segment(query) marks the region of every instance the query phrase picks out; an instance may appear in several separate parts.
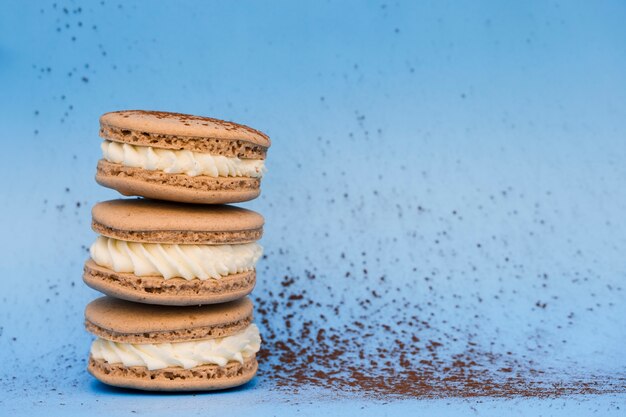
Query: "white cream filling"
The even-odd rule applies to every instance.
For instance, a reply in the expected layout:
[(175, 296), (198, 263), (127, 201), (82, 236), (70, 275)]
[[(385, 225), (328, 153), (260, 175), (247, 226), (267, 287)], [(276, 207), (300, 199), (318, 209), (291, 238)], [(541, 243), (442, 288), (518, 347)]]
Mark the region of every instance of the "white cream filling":
[(230, 361), (243, 363), (245, 359), (252, 356), (259, 351), (261, 340), (258, 328), (254, 323), (239, 333), (221, 338), (188, 342), (149, 344), (136, 344), (112, 342), (98, 337), (92, 344), (90, 353), (94, 359), (103, 360), (109, 363), (120, 363), (127, 367), (134, 366), (144, 366), (151, 370), (161, 369), (169, 367), (181, 367), (188, 369), (202, 365), (213, 364), (224, 366)]
[(243, 159), (218, 155), (213, 155), (185, 150), (174, 150), (155, 148), (147, 146), (137, 146), (105, 140), (101, 145), (103, 158), (109, 162), (121, 164), (128, 167), (140, 168), (153, 171), (157, 170), (172, 174), (178, 174), (182, 173), (191, 176), (203, 175), (213, 177), (248, 177), (261, 178), (265, 170), (264, 160), (256, 159)]
[(96, 264), (110, 269), (116, 272), (129, 273), (139, 276), (161, 276), (166, 279), (180, 277), (190, 280), (197, 278), (203, 280), (211, 278), (216, 279), (229, 275), (252, 270), (262, 254), (263, 248), (257, 243), (229, 245), (163, 244), (130, 242), (99, 236), (90, 248), (91, 257)]

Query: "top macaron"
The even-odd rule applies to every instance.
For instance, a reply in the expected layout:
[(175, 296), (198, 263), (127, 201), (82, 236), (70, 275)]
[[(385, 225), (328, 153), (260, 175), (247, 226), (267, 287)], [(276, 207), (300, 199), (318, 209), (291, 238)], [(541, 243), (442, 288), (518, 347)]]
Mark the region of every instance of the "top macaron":
[(212, 118), (165, 112), (134, 110), (106, 113), (100, 119), (100, 135), (104, 140), (101, 146), (103, 157), (98, 163), (96, 181), (103, 186), (115, 189), (124, 195), (145, 197), (179, 202), (203, 204), (235, 203), (255, 199), (260, 193), (261, 178), (265, 170), (265, 157), (270, 144), (270, 138), (263, 133), (244, 125)]

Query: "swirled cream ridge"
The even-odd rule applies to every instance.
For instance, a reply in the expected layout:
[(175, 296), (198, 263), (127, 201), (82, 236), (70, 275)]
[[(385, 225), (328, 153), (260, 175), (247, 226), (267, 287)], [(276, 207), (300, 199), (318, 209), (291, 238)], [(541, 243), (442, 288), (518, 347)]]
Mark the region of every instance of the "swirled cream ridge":
[(91, 257), (96, 264), (110, 269), (116, 272), (129, 273), (139, 276), (162, 276), (166, 279), (180, 277), (190, 280), (197, 278), (203, 280), (211, 278), (216, 279), (229, 275), (252, 270), (262, 254), (262, 247), (257, 243), (251, 243), (232, 245), (163, 244), (131, 242), (99, 236), (90, 248)]
[(136, 344), (113, 342), (98, 337), (91, 345), (91, 356), (95, 359), (100, 359), (110, 363), (121, 363), (125, 366), (144, 366), (151, 370), (161, 369), (171, 367), (182, 367), (186, 369), (208, 364), (226, 365), (230, 361), (236, 361), (243, 364), (244, 359), (253, 355), (259, 351), (261, 340), (258, 328), (254, 323), (244, 330), (236, 334), (221, 338), (187, 342), (147, 344)]
[(261, 178), (266, 169), (262, 159), (242, 159), (235, 157), (228, 157), (220, 155), (214, 155), (186, 150), (174, 150), (132, 145), (105, 140), (101, 145), (103, 157), (107, 161), (120, 164), (129, 167), (140, 168), (153, 171), (157, 170), (172, 174), (182, 173), (191, 176), (203, 175), (213, 177), (246, 177)]

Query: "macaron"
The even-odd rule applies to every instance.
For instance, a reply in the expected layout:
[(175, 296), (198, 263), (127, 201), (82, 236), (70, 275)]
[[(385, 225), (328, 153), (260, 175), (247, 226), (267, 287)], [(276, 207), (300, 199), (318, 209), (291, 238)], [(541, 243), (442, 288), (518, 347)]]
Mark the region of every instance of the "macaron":
[(244, 384), (253, 378), (257, 370), (256, 354), (259, 350), (261, 341), (258, 328), (252, 323), (253, 305), (248, 298), (217, 305), (186, 307), (157, 306), (133, 303), (109, 297), (102, 297), (91, 302), (85, 309), (85, 328), (97, 337), (92, 344), (88, 364), (88, 371), (101, 382), (120, 387), (160, 391), (188, 391), (224, 389)]
[(270, 143), (269, 137), (263, 133), (244, 125), (212, 118), (175, 113), (137, 110), (109, 112), (100, 117), (100, 135), (104, 140), (101, 145), (102, 159), (98, 162), (96, 180), (101, 185), (114, 189), (127, 196), (140, 196), (157, 199), (190, 203), (215, 204), (241, 202), (256, 198), (260, 193), (261, 178), (265, 170), (264, 162)]
[(244, 297), (253, 290), (256, 280), (255, 264), (262, 255), (262, 248), (257, 242), (262, 236), (264, 218), (254, 211), (232, 206), (218, 205), (192, 205), (145, 199), (120, 199), (97, 203), (92, 210), (92, 229), (99, 234), (90, 248), (90, 257), (84, 265), (83, 281), (89, 286), (105, 294), (130, 301), (153, 304), (182, 306), (221, 303)]

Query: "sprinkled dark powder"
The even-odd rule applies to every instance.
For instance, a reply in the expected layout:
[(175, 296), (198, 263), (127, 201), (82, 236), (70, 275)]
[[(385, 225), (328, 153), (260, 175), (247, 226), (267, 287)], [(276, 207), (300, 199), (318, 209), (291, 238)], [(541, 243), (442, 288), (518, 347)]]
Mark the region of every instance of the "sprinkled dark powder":
[[(458, 328), (458, 333), (442, 333), (433, 328), (423, 317), (431, 316), (428, 307), (409, 302), (411, 288), (392, 287), (383, 279), (378, 279), (379, 291), (406, 295), (386, 304), (386, 309), (374, 311), (370, 299), (359, 300), (344, 313), (341, 302), (334, 305), (318, 303), (315, 297), (308, 295), (307, 288), (316, 284), (316, 276), (307, 272), (304, 278), (294, 275), (283, 277), (280, 292), (256, 290), (256, 320), (262, 329), (263, 345), (260, 355), (260, 377), (270, 381), (278, 389), (293, 391), (308, 387), (322, 387), (338, 395), (352, 393), (378, 398), (394, 397), (407, 398), (468, 397), (488, 396), (499, 397), (553, 397), (566, 395), (626, 392), (626, 376), (565, 373), (561, 370), (541, 367), (528, 355), (491, 353), (481, 349), (479, 344), (471, 341), (474, 336)], [(341, 316), (341, 320), (333, 320), (332, 316)], [(467, 339), (465, 343), (459, 343), (460, 338)], [(275, 326), (282, 321), (285, 326)]]

